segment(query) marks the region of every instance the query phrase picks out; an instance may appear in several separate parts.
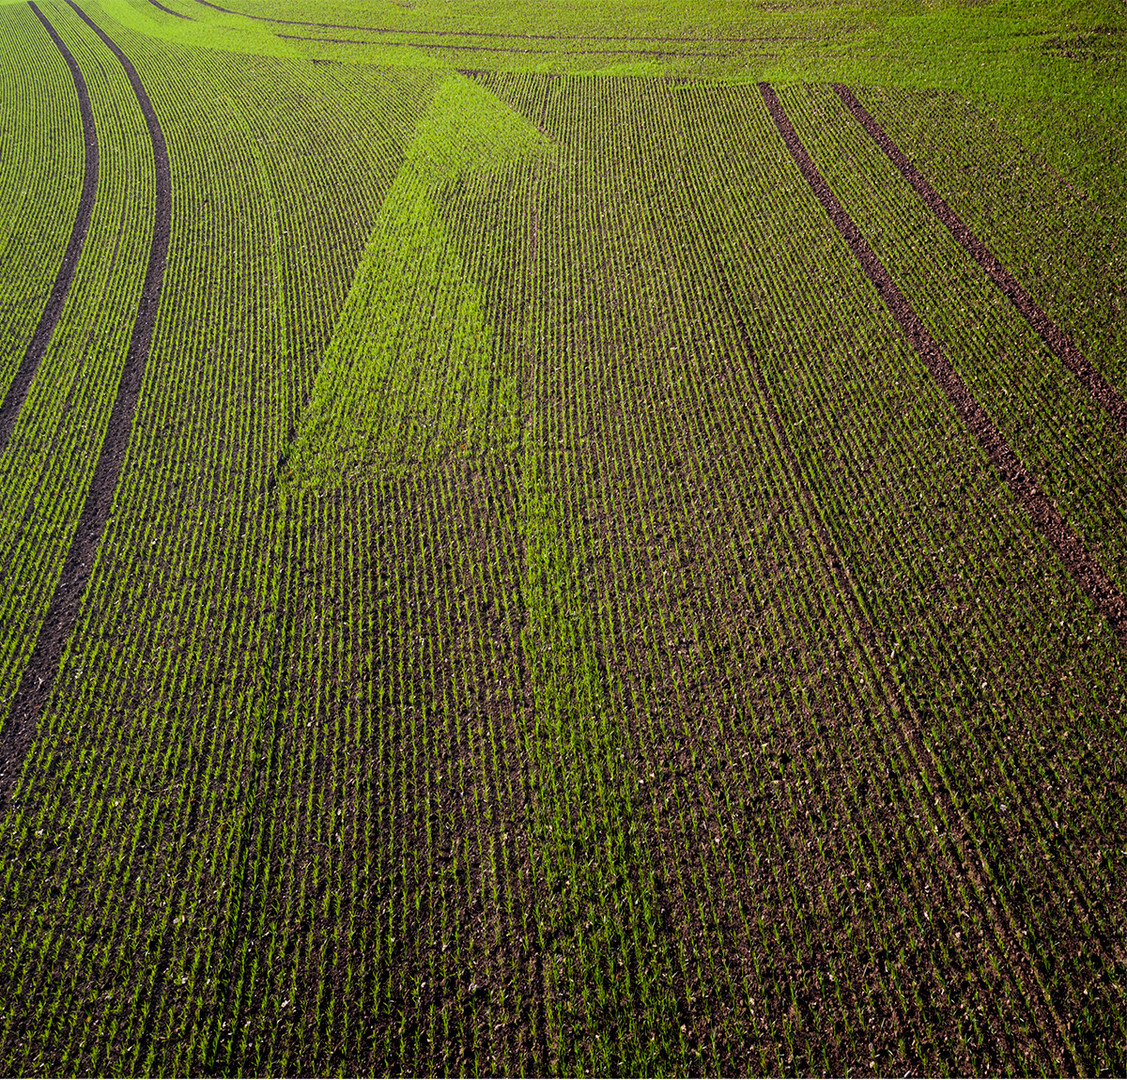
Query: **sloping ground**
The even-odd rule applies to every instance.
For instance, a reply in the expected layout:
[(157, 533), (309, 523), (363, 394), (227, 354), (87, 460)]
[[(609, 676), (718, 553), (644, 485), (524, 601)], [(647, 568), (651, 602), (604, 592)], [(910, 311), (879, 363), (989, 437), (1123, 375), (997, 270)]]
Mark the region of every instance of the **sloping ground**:
[[(1123, 568), (1119, 431), (904, 179), (831, 88), (740, 85), (330, 64), (161, 43), (91, 4), (89, 13), (136, 67), (168, 144), (174, 202), (162, 302), (112, 511), (75, 627), (7, 810), (2, 857), (0, 1056), (14, 1072), (510, 1073), (1115, 1072), (1124, 1068), (1124, 651), (1115, 626), (1027, 506), (918, 343), (931, 340), (1004, 444), (1116, 588)], [(94, 88), (120, 64), (67, 6), (44, 5)], [(1025, 262), (1012, 270), (1113, 383), (1107, 334), (1051, 305)], [(1005, 229), (971, 214), (938, 167), (927, 175), (1006, 259)], [(925, 146), (876, 93), (858, 91), (910, 154)], [(86, 250), (105, 233), (96, 209)]]

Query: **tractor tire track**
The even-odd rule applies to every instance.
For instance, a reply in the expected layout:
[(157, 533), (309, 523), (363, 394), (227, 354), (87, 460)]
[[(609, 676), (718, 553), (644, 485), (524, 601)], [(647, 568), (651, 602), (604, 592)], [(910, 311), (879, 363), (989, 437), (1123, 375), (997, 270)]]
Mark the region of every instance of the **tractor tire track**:
[(125, 54), (72, 0), (66, 0), (81, 20), (98, 36), (123, 66), (148, 127), (153, 150), (155, 181), (155, 217), (148, 263), (122, 376), (92, 480), (63, 569), (29, 663), (22, 676), (0, 736), (0, 808), (10, 799), (21, 765), (36, 734), (39, 719), (51, 693), (62, 654), (76, 622), (82, 598), (107, 521), (126, 452), (160, 302), (170, 234), (171, 210), (171, 181), (169, 157), (159, 121), (137, 72)]
[[(467, 51), (512, 54), (545, 55), (558, 55), (558, 50), (465, 44), (440, 44), (427, 41), (377, 41), (310, 36), (280, 33), (277, 38), (307, 42), (413, 48), (459, 52)], [(670, 58), (732, 59), (736, 54), (704, 52), (682, 52), (637, 48), (623, 49), (579, 49), (574, 51), (574, 55), (611, 55), (650, 56)]]
[(194, 21), (191, 16), (175, 11), (158, 2), (158, 0), (149, 0), (149, 3), (154, 7), (167, 14), (186, 21)]
[(1060, 329), (1028, 294), (1009, 271), (949, 206), (856, 98), (849, 88), (841, 84), (833, 84), (834, 91), (853, 115), (957, 241), (998, 286), (1054, 355), (1075, 375), (1092, 397), (1112, 418), (1121, 432), (1127, 434), (1127, 403), (1119, 393), (1098, 371), (1064, 331)]
[(46, 351), (62, 312), (90, 224), (97, 188), (99, 158), (97, 135), (91, 102), (84, 78), (75, 60), (50, 23), (34, 2), (29, 2), (29, 7), (43, 25), (70, 69), (78, 96), (85, 151), (85, 165), (78, 209), (67, 245), (50, 296), (18, 369), (0, 405), (0, 455), (5, 450), (33, 378)]
[(1127, 652), (1127, 600), (1087, 550), (1084, 540), (1070, 528), (1052, 502), (1037, 485), (981, 405), (966, 386), (926, 327), (821, 175), (787, 117), (773, 89), (766, 83), (758, 84), (769, 111), (796, 164), (902, 330), (948, 398), (958, 417), (969, 429), (1015, 497), (1118, 638), (1122, 648)]
[[(923, 734), (924, 725), (909, 688), (902, 688), (885, 658), (888, 651), (878, 631), (868, 617), (851, 574), (814, 510), (832, 570), (848, 585), (845, 592), (880, 685), (896, 712), (913, 720), (901, 729), (901, 740), (923, 771), (954, 845), (956, 856), (975, 886), (978, 912), (986, 917), (1005, 953), (1019, 967), (1026, 990), (1023, 995), (1062, 1068), (1067, 1060), (1076, 1071), (1081, 1070), (1068, 1030), (1036, 965), (1022, 945), (1014, 916), (998, 889), (994, 873)], [(953, 369), (812, 162), (770, 85), (758, 84), (771, 116), (797, 165), (928, 368), (1016, 497), (1082, 585), (1088, 586), (1069, 556), (1083, 555), (1094, 574), (1102, 574), (1048, 500), (1031, 481), (1018, 460)], [(1123, 598), (1106, 578), (1105, 606), (1118, 599), (1117, 620), (1108, 619), (1124, 647)], [(1101, 938), (1100, 945), (1105, 954), (1119, 952)], [(1056, 531), (1046, 527), (1044, 518), (1056, 523)], [(1107, 616), (1089, 590), (1092, 601)]]
[[(1000, 913), (990, 899), (997, 895), (994, 877), (969, 825), (921, 734), (925, 728), (909, 687), (902, 687), (887, 660), (889, 649), (862, 600), (863, 595), (837, 543), (832, 536), (782, 419), (722, 266), (715, 267), (728, 311), (770, 422), (775, 443), (790, 470), (792, 486), (807, 521), (819, 539), (825, 561), (833, 579), (844, 587), (839, 590), (858, 629), (863, 647), (860, 652), (889, 715), (904, 762), (912, 762), (923, 771), (926, 786), (933, 795), (954, 858), (976, 890), (975, 913), (990, 926), (1005, 961), (1004, 977), (1023, 999), (1057, 1061), (1070, 1060), (1074, 1069), (1080, 1071), (1067, 1031), (1044, 986), (1021, 946), (1009, 910)], [(1038, 988), (1040, 1000), (1025, 992), (1028, 981)], [(910, 725), (894, 721), (911, 719)], [(935, 817), (930, 808), (925, 808), (929, 817)]]
[(277, 25), (383, 34), (452, 37), (496, 38), (514, 40), (555, 41), (642, 42), (694, 44), (741, 44), (812, 40), (806, 37), (794, 36), (722, 37), (711, 38), (684, 36), (664, 36), (529, 34), (499, 31), (473, 30), (455, 30), (383, 27), (284, 19), (235, 11), (205, 0), (195, 0), (198, 4), (221, 13)]

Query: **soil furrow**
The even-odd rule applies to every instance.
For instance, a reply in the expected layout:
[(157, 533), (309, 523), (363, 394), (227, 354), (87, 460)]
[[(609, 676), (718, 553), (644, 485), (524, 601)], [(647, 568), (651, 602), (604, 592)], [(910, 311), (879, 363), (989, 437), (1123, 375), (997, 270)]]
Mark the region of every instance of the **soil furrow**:
[(758, 84), (769, 111), (796, 164), (879, 293), (894, 318), (948, 398), (961, 421), (968, 427), (1000, 476), (1118, 638), (1122, 648), (1127, 649), (1127, 600), (1087, 550), (1084, 540), (1070, 528), (1051, 501), (1032, 480), (1022, 463), (947, 359), (941, 349), (817, 169), (787, 117), (773, 89), (766, 83)]
[(66, 2), (121, 62), (148, 126), (153, 150), (155, 181), (155, 213), (149, 258), (122, 376), (88, 494), (55, 593), (0, 736), (0, 800), (7, 801), (15, 785), (19, 769), (35, 735), (39, 717), (50, 694), (63, 650), (76, 622), (81, 601), (109, 514), (125, 455), (159, 307), (170, 233), (171, 203), (170, 165), (164, 137), (150, 100), (134, 68), (123, 52), (72, 0)]
[(50, 23), (33, 1), (28, 5), (40, 21), (62, 55), (71, 72), (78, 96), (85, 151), (85, 167), (77, 215), (49, 299), (16, 374), (10, 385), (0, 406), (0, 454), (4, 451), (32, 380), (46, 351), (68, 294), (88, 230), (96, 195), (98, 171), (98, 143), (92, 108), (84, 78), (75, 60)]
[(1060, 329), (1028, 294), (1009, 271), (948, 205), (845, 85), (833, 84), (834, 91), (866, 131), (957, 241), (982, 267), (1058, 359), (1074, 374), (1093, 398), (1115, 421), (1121, 432), (1127, 433), (1127, 403), (1114, 387), (1110, 385), (1065, 332)]

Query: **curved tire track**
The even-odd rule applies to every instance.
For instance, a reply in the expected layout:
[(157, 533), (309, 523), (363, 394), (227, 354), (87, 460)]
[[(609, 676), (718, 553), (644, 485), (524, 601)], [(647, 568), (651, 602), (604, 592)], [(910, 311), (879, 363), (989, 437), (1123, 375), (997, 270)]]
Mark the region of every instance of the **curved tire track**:
[(0, 736), (0, 798), (6, 803), (11, 796), (21, 765), (36, 733), (39, 718), (51, 692), (63, 650), (76, 622), (82, 596), (87, 585), (121, 471), (159, 307), (170, 233), (171, 205), (170, 163), (163, 134), (150, 100), (131, 62), (112, 40), (72, 1), (66, 1), (81, 20), (98, 36), (122, 64), (147, 124), (153, 148), (155, 183), (155, 218), (148, 263), (122, 376), (92, 480), (61, 575), (30, 660), (22, 676)]
[(194, 21), (192, 17), (171, 9), (158, 2), (158, 0), (149, 0), (149, 3), (154, 7), (167, 14), (186, 21)]
[(78, 209), (69, 239), (50, 296), (18, 369), (0, 405), (0, 454), (7, 447), (14, 425), (40, 362), (45, 354), (66, 300), (89, 227), (96, 195), (99, 159), (97, 135), (90, 98), (83, 76), (75, 60), (50, 23), (34, 2), (29, 2), (29, 7), (41, 22), (70, 69), (78, 96), (85, 151), (85, 165)]
[(1028, 294), (1009, 271), (948, 205), (845, 85), (833, 84), (834, 91), (853, 115), (956, 240), (980, 265), (1016, 308), (1055, 356), (1075, 375), (1092, 397), (1112, 417), (1121, 433), (1127, 434), (1127, 403), (1114, 387), (1103, 377), (1065, 332), (1060, 329)]
[(1127, 651), (1127, 600), (1087, 550), (1084, 540), (1067, 524), (1054, 505), (1034, 482), (1012, 448), (962, 380), (919, 317), (821, 175), (787, 117), (774, 90), (767, 83), (759, 83), (760, 91), (774, 122), (802, 174), (869, 277), (894, 318), (948, 398), (958, 416), (969, 429), (1015, 497), (1118, 638), (1122, 648)]
[[(459, 44), (438, 44), (427, 41), (377, 41), (323, 37), (278, 33), (277, 38), (306, 42), (379, 46), (388, 48), (399, 47), (460, 52), (480, 52), (539, 55), (559, 55), (556, 50), (502, 46)], [(694, 58), (727, 59), (732, 58), (734, 54), (703, 52), (680, 52), (637, 48), (633, 49), (576, 49), (573, 55), (615, 55), (648, 56), (675, 58)]]
[[(878, 290), (881, 297), (960, 417), (986, 452), (989, 459), (1117, 635), (1122, 646), (1127, 648), (1127, 621), (1123, 597), (1087, 553), (1080, 538), (1071, 532), (1044, 494), (1033, 483), (1016, 456), (963, 383), (817, 169), (790, 122), (774, 90), (764, 82), (758, 86), (774, 122), (802, 174)], [(952, 834), (954, 854), (975, 887), (977, 908), (1025, 984), (1021, 994), (1057, 1059), (1081, 1070), (1068, 1029), (1039, 970), (1022, 944), (1012, 911), (1000, 895), (992, 868), (922, 733), (923, 727), (909, 688), (903, 688), (885, 660), (886, 647), (860, 599), (859, 591), (812, 505), (832, 572), (848, 586), (844, 591), (877, 676), (876, 684), (896, 715), (912, 718), (898, 733), (902, 748), (919, 764), (948, 834)], [(1092, 577), (1102, 577), (1106, 592), (1094, 594)], [(788, 446), (788, 459), (795, 470), (797, 462)], [(1076, 565), (1081, 557), (1087, 565)]]
[[(726, 37), (658, 36), (602, 35), (529, 34), (482, 30), (456, 30), (367, 26), (284, 19), (235, 11), (206, 0), (195, 0), (200, 5), (222, 13), (276, 25), (372, 33), (441, 37), (455, 37), (496, 38), (512, 40), (553, 41), (569, 42), (576, 41), (705, 44), (742, 44), (810, 40), (809, 38), (788, 36)], [(299, 38), (296, 40), (330, 40), (334, 39)], [(495, 51), (527, 51), (500, 49)], [(363, 44), (376, 44), (371, 42), (355, 42)]]

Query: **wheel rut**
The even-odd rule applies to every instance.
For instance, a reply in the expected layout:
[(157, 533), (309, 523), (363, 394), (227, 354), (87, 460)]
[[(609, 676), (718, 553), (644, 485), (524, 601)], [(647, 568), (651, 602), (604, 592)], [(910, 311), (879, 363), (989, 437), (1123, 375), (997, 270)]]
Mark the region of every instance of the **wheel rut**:
[[(803, 146), (770, 85), (760, 83), (760, 91), (776, 125), (799, 169), (877, 288), (878, 292), (942, 389), (1020, 503), (1116, 633), (1122, 646), (1127, 648), (1123, 597), (1087, 553), (1080, 538), (1069, 529), (1045, 495), (1034, 485), (1015, 454), (974, 399), (826, 183)], [(910, 755), (918, 762), (934, 795), (946, 829), (951, 831), (960, 862), (978, 892), (977, 905), (1021, 974), (1027, 1003), (1036, 1017), (1041, 1032), (1060, 1063), (1070, 1062), (1073, 1069), (1080, 1069), (1068, 1030), (1037, 967), (1023, 946), (1013, 914), (999, 892), (992, 868), (975, 836), (975, 831), (954, 796), (922, 732), (924, 728), (909, 688), (902, 688), (884, 658), (886, 648), (878, 631), (868, 619), (847, 569), (842, 565), (848, 597), (881, 683), (897, 712), (913, 721), (901, 733)], [(837, 573), (840, 563), (831, 546), (831, 564)]]
[[(580, 41), (702, 44), (751, 44), (786, 41), (807, 40), (803, 38), (777, 36), (733, 37), (651, 36), (530, 33), (531, 34), (483, 30), (401, 28), (320, 22), (279, 18), (237, 11), (217, 5), (209, 0), (194, 0), (197, 4), (222, 13), (276, 25), (408, 36), (517, 39), (528, 41)], [(333, 40), (329, 39), (301, 39), (306, 40)]]
[(13, 428), (37, 369), (47, 349), (65, 303), (90, 224), (97, 188), (99, 158), (97, 135), (91, 102), (84, 78), (75, 60), (51, 24), (34, 2), (29, 2), (29, 7), (43, 25), (69, 67), (78, 97), (85, 152), (84, 172), (78, 208), (70, 236), (50, 296), (16, 373), (0, 405), (0, 454), (7, 447)]
[(1114, 420), (1120, 432), (1127, 433), (1127, 403), (1114, 387), (1103, 377), (1065, 332), (1060, 329), (1028, 294), (1009, 271), (949, 206), (858, 100), (849, 88), (841, 84), (833, 84), (834, 91), (857, 120), (961, 246), (974, 258), (1006, 296), (1050, 350), (1081, 383), (1092, 397)]
[(149, 0), (149, 3), (154, 7), (167, 14), (186, 21), (194, 21), (192, 17), (171, 9), (158, 2), (158, 0)]
[(171, 210), (171, 182), (169, 156), (160, 124), (140, 78), (126, 54), (71, 0), (66, 3), (112, 52), (125, 71), (147, 125), (153, 149), (155, 181), (155, 217), (147, 267), (121, 379), (88, 494), (56, 590), (44, 620), (29, 663), (22, 676), (0, 736), (0, 807), (10, 799), (23, 761), (37, 732), (38, 722), (49, 697), (67, 640), (74, 628), (123, 465), (160, 303), (170, 232)]
[(1036, 484), (1012, 448), (952, 366), (940, 347), (830, 188), (803, 145), (770, 84), (759, 83), (760, 92), (776, 126), (799, 169), (864, 270), (901, 329), (947, 397), (959, 418), (969, 429), (1002, 479), (1117, 637), (1122, 648), (1127, 651), (1127, 600), (1090, 553), (1082, 539), (1065, 521), (1053, 503)]

